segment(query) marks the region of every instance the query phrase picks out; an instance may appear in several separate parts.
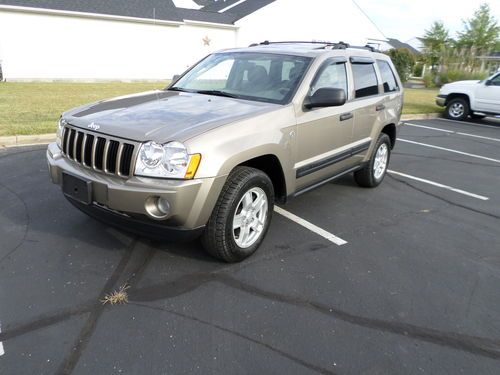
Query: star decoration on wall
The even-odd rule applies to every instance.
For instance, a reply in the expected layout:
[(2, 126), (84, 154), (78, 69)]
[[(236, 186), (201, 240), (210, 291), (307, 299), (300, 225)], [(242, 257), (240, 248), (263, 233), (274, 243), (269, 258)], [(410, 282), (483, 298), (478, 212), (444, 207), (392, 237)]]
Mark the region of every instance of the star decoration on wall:
[(211, 40), (208, 36), (206, 36), (202, 39), (204, 43), (204, 46), (210, 46)]

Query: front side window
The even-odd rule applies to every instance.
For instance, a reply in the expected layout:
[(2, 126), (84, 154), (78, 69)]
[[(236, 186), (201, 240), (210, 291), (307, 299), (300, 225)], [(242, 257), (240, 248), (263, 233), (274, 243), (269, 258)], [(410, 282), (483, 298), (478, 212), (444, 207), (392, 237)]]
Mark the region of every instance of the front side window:
[(346, 67), (345, 63), (332, 63), (321, 69), (314, 81), (311, 87), (310, 95), (313, 95), (318, 89), (323, 88), (336, 88), (343, 89), (347, 96), (347, 76)]
[(490, 80), (490, 84), (494, 86), (500, 86), (500, 74), (499, 74), (495, 76)]
[(369, 64), (363, 63), (354, 63), (352, 64), (354, 79), (355, 93), (355, 97), (358, 98), (370, 96), (378, 94), (378, 82), (374, 66), (374, 64), (370, 63)]
[(388, 62), (383, 60), (377, 60), (377, 65), (378, 65), (382, 80), (383, 83), (384, 93), (388, 93), (398, 91), (399, 89), (394, 73), (390, 66)]
[(294, 94), (311, 61), (308, 57), (262, 53), (237, 52), (239, 53), (217, 53), (209, 56), (198, 64), (171, 87), (169, 89), (174, 90), (233, 97), (237, 98), (283, 104), (288, 103)]

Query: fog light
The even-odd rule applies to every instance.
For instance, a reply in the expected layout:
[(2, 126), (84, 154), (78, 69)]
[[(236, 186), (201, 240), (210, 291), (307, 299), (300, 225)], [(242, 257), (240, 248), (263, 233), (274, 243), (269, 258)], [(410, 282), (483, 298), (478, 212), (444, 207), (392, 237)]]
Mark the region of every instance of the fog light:
[(155, 196), (151, 196), (146, 199), (145, 205), (145, 210), (152, 218), (157, 219), (165, 219), (170, 213), (170, 206), (169, 202), (165, 199), (161, 197)]

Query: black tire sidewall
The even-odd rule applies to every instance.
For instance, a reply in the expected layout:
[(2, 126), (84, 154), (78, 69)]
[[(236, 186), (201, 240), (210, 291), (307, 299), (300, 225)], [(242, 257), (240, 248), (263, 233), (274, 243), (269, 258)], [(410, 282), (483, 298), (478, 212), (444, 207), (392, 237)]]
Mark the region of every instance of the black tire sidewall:
[[(446, 117), (449, 119), (454, 120), (458, 120), (460, 121), (466, 119), (469, 114), (469, 106), (466, 100), (461, 98), (455, 98), (457, 99), (453, 99), (447, 104), (446, 109)], [(450, 114), (450, 110), (451, 106), (455, 103), (461, 103), (464, 107), (464, 112), (462, 116), (456, 117), (455, 117)]]
[[(232, 200), (231, 207), (225, 220), (224, 231), (226, 239), (225, 243), (226, 243), (231, 254), (236, 260), (242, 260), (253, 254), (258, 248), (267, 234), (272, 218), (274, 203), (274, 192), (271, 180), (263, 173), (259, 171), (249, 178), (239, 189), (238, 193), (234, 195), (234, 199)], [(265, 226), (258, 240), (251, 246), (247, 248), (241, 248), (236, 243), (233, 234), (233, 220), (238, 204), (246, 192), (255, 187), (259, 187), (265, 192), (268, 202), (268, 209)]]

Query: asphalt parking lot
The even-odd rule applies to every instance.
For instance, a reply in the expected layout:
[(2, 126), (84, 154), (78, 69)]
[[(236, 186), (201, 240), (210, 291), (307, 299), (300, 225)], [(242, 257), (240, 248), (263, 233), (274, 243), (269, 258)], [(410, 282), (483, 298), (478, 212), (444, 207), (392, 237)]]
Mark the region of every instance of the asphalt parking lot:
[[(176, 244), (156, 243), (108, 228), (74, 209), (48, 179), (44, 146), (0, 150), (0, 374), (280, 374), (500, 374), (500, 120), (490, 120), (461, 123), (439, 120), (411, 121), (402, 130), (390, 164), (391, 172), (377, 190), (357, 188), (350, 176), (307, 193), (282, 208), (347, 242), (341, 247), (282, 215), (275, 214), (267, 239), (254, 257), (238, 265), (220, 264), (204, 254), (197, 243)], [(103, 297), (123, 285), (128, 285), (129, 303), (122, 305), (102, 305)]]

